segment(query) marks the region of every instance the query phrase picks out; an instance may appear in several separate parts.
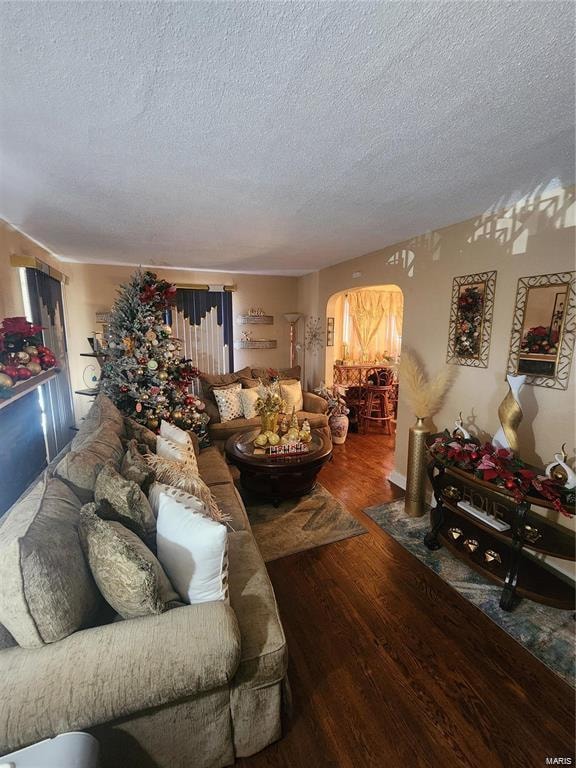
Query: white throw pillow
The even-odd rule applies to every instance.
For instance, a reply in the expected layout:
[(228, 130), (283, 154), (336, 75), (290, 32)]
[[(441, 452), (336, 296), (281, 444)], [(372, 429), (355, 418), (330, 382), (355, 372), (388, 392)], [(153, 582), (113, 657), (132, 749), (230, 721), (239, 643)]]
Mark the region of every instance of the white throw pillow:
[(190, 435), (184, 430), (171, 423), (161, 419), (160, 430), (160, 436), (178, 444), (192, 446), (192, 441)]
[(159, 482), (155, 482), (151, 484), (148, 494), (148, 500), (156, 519), (158, 517), (160, 502), (160, 495), (163, 493), (177, 499), (181, 498), (185, 499), (188, 505), (192, 507), (196, 513), (206, 515), (206, 505), (201, 499), (164, 483)]
[(244, 418), (251, 419), (257, 417), (258, 415), (255, 408), (255, 404), (259, 397), (259, 388), (250, 388), (240, 390), (240, 396), (242, 404)]
[(176, 491), (177, 495), (160, 492), (157, 526), (157, 557), (182, 600), (191, 604), (213, 601), (228, 601), (228, 573), (227, 530), (226, 526), (205, 517), (195, 511), (186, 494)]
[(159, 435), (156, 437), (156, 455), (163, 458), (167, 458), (183, 462), (189, 464), (192, 471), (197, 474), (198, 472), (197, 460), (191, 440), (186, 444), (180, 444)]
[(241, 389), (241, 383), (237, 383), (223, 388), (214, 388), (213, 391), (221, 418), (221, 422), (224, 422), (243, 417), (244, 413), (240, 395)]
[(281, 381), (280, 383), (281, 395), (286, 404), (286, 413), (291, 413), (294, 407), (296, 412), (303, 411), (303, 398), (301, 382), (297, 381), (289, 382)]

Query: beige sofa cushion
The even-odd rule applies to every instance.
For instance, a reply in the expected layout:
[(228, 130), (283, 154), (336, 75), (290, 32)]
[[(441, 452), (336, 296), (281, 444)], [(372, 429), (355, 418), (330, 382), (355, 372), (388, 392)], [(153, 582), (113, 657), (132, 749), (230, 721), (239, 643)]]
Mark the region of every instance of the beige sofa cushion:
[(251, 369), (248, 366), (238, 371), (226, 374), (214, 374), (200, 373), (199, 378), (201, 385), (203, 397), (215, 402), (213, 391), (214, 387), (221, 387), (238, 382), (243, 378), (251, 378)]
[(72, 441), (71, 446), (71, 450), (78, 450), (97, 429), (105, 423), (109, 429), (120, 437), (125, 436), (124, 418), (121, 413), (108, 397), (102, 394), (99, 394), (90, 409), (86, 417), (81, 421), (79, 431)]
[(229, 468), (221, 453), (213, 445), (201, 451), (198, 457), (198, 468), (201, 477), (210, 488), (216, 484), (231, 483), (231, 477)]
[(229, 518), (230, 526), (234, 531), (249, 529), (249, 523), (243, 503), (232, 481), (225, 484), (212, 485), (211, 490), (221, 512)]
[(285, 676), (287, 667), (287, 650), (286, 641), (280, 620), (273, 590), (267, 572), (266, 567), (251, 533), (246, 530), (235, 533), (230, 533), (228, 538), (230, 593), (230, 603), (236, 614), (240, 628), (241, 640), (241, 656), (240, 665), (233, 682), (234, 686), (245, 685), (251, 688), (258, 688), (281, 680)]
[(119, 469), (124, 452), (119, 438), (115, 432), (111, 430), (108, 423), (104, 422), (101, 426), (82, 443), (79, 449), (68, 452), (55, 468), (54, 475), (66, 483), (84, 504), (93, 500), (95, 483), (99, 472), (107, 461), (111, 460), (115, 468)]
[(101, 520), (96, 513), (96, 505), (94, 503), (83, 506), (80, 516), (80, 540), (95, 580), (101, 593), (111, 607), (121, 616), (126, 619), (159, 614), (171, 607), (170, 603), (179, 602), (179, 598), (173, 588), (160, 563), (138, 536), (117, 522)]
[(128, 439), (134, 439), (139, 443), (146, 445), (149, 450), (154, 453), (156, 452), (156, 433), (129, 417), (124, 417), (124, 421), (126, 432)]
[(22, 647), (31, 648), (58, 641), (90, 623), (95, 617), (101, 604), (101, 599), (81, 549), (78, 532), (80, 501), (65, 484), (55, 478), (40, 483), (21, 501), (14, 506), (0, 530), (0, 621)]
[[(278, 374), (280, 379), (294, 379), (301, 380), (301, 366), (298, 365), (293, 367), (285, 369), (277, 369)], [(251, 370), (252, 378), (257, 379), (262, 379), (263, 383), (269, 381), (269, 368), (254, 368)]]

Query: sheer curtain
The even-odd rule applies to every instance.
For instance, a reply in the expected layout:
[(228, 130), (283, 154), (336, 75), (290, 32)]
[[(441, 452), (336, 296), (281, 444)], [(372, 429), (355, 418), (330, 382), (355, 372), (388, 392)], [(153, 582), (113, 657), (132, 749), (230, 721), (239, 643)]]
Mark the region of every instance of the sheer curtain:
[(357, 361), (371, 361), (389, 357), (398, 357), (400, 353), (403, 310), (403, 295), (401, 291), (385, 291), (367, 289), (350, 292), (346, 295), (344, 303), (343, 340), (347, 350), (347, 358)]

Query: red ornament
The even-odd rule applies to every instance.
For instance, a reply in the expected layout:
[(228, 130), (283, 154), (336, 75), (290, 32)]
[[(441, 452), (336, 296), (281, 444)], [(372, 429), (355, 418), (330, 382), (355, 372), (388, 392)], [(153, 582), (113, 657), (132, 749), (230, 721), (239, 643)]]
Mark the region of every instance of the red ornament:
[(26, 380), (32, 377), (32, 373), (28, 368), (24, 367), (19, 367), (17, 370), (17, 378), (20, 380)]
[(14, 379), (18, 379), (18, 368), (15, 366), (10, 365), (5, 367), (3, 372), (11, 378)]
[(506, 489), (511, 490), (513, 490), (516, 486), (516, 484), (514, 480), (513, 479), (509, 479), (505, 481), (505, 485)]
[(480, 458), (480, 454), (476, 451), (473, 451), (470, 456), (470, 457), (472, 461), (476, 461)]

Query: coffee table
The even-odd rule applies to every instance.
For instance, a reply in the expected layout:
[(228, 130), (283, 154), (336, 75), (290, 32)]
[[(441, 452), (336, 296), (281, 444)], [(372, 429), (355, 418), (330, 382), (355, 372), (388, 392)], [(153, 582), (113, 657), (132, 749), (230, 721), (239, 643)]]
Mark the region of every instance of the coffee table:
[(319, 430), (312, 430), (312, 440), (308, 445), (308, 451), (302, 454), (274, 455), (254, 445), (254, 439), (260, 432), (259, 428), (249, 432), (233, 434), (227, 441), (225, 448), (228, 461), (239, 468), (242, 487), (254, 494), (270, 500), (276, 506), (284, 499), (301, 496), (311, 492), (315, 485), (317, 476), (323, 465), (332, 457), (332, 442)]

